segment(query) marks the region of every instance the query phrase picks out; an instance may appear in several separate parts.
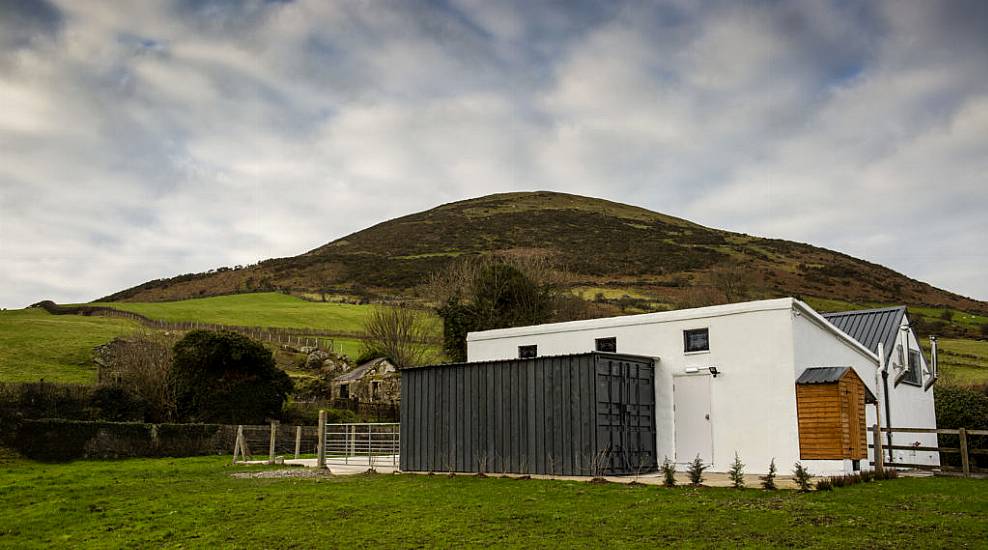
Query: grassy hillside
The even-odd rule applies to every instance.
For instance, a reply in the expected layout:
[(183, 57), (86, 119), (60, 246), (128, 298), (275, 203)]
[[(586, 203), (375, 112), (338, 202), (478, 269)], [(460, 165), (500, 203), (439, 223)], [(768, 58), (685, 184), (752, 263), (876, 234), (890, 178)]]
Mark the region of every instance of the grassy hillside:
[(468, 476), (382, 475), (291, 477), (268, 479), (234, 478), (229, 474), (264, 469), (229, 466), (229, 456), (176, 459), (142, 459), (41, 464), (17, 459), (1, 463), (5, 483), (0, 492), (0, 545), (15, 548), (116, 548), (125, 547), (212, 548), (354, 547), (397, 548), (449, 547), (562, 548), (747, 547), (770, 548), (968, 548), (983, 547), (988, 536), (988, 480), (953, 478), (910, 478), (861, 484), (828, 492), (763, 491), (756, 489), (703, 488), (699, 489)]
[(832, 299), (851, 303), (874, 302), (948, 308), (988, 316), (988, 304), (938, 289), (876, 264), (806, 244), (752, 236), (713, 229), (637, 207), (591, 198), (559, 193), (535, 192), (499, 194), (443, 205), (433, 209), (381, 223), (295, 257), (267, 260), (251, 266), (152, 281), (110, 296), (109, 301), (150, 302), (265, 290), (283, 290), (308, 293), (367, 293), (412, 296), (430, 273), (463, 256), (494, 253), (547, 255), (553, 259), (575, 289), (595, 289), (594, 293), (640, 295), (650, 303), (680, 306), (695, 301), (695, 293), (716, 290), (718, 273), (741, 263), (747, 276), (745, 298), (763, 298), (792, 295)]
[(96, 370), (92, 360), (92, 348), (107, 342), (118, 336), (127, 334), (137, 329), (137, 325), (129, 321), (99, 317), (87, 317), (72, 315), (55, 316), (38, 309), (0, 311), (0, 380), (13, 382), (45, 380), (54, 382), (91, 383), (96, 382)]
[(133, 302), (101, 302), (93, 305), (104, 305), (141, 314), (154, 319), (169, 321), (196, 321), (229, 325), (324, 329), (340, 332), (361, 332), (365, 318), (373, 311), (373, 306), (333, 303), (312, 302), (281, 293), (269, 292), (234, 295), (166, 302), (141, 303)]
[[(988, 383), (988, 341), (983, 341), (941, 338), (938, 342), (938, 356), (943, 383), (964, 385)], [(923, 342), (923, 348), (929, 355), (929, 347), (928, 342)]]

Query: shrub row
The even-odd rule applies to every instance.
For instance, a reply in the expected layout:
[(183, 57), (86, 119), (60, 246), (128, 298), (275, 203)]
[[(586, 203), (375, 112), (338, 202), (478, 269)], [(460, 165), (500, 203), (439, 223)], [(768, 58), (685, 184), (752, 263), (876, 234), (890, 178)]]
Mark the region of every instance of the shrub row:
[(899, 477), (897, 469), (889, 468), (881, 472), (875, 471), (862, 471), (858, 473), (838, 476), (833, 476), (819, 480), (816, 484), (816, 490), (830, 490), (847, 486), (875, 481), (895, 479)]

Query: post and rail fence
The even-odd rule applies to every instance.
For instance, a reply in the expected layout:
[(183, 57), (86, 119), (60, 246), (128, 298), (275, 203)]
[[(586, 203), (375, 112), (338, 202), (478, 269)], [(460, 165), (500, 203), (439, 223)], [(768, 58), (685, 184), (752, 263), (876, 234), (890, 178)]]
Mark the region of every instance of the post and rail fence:
[[(928, 465), (907, 463), (889, 460), (885, 452), (887, 450), (890, 455), (893, 450), (923, 451), (930, 451), (949, 454), (959, 454), (961, 462), (961, 473), (966, 477), (970, 477), (972, 468), (971, 461), (971, 455), (988, 455), (988, 449), (970, 448), (968, 436), (988, 436), (988, 430), (968, 429), (963, 428), (955, 429), (933, 428), (880, 428), (877, 424), (867, 429), (872, 433), (873, 442), (867, 447), (878, 450), (874, 454), (876, 460), (871, 463), (878, 471), (882, 471), (885, 467), (900, 467), (920, 469), (936, 469), (940, 467)], [(881, 435), (891, 433), (932, 434), (954, 436), (958, 436), (958, 447), (944, 446), (938, 441), (937, 446), (907, 445), (889, 445), (882, 441)]]

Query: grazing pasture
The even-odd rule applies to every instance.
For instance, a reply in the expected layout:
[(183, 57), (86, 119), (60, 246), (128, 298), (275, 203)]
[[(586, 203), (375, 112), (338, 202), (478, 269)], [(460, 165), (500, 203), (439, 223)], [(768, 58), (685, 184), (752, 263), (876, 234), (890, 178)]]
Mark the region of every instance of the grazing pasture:
[(177, 459), (142, 459), (42, 464), (13, 458), (0, 465), (5, 483), (0, 487), (0, 547), (132, 547), (136, 546), (205, 547), (420, 547), (443, 546), (574, 547), (736, 546), (846, 548), (979, 547), (988, 539), (988, 481), (940, 478), (890, 480), (807, 494), (721, 488), (674, 488), (467, 476), (383, 475), (289, 477), (268, 479), (234, 478), (230, 474), (262, 469), (229, 466), (229, 456)]
[(39, 309), (0, 311), (0, 381), (11, 382), (37, 381), (42, 378), (51, 382), (82, 383), (94, 383), (96, 379), (96, 368), (92, 361), (92, 348), (118, 336), (130, 333), (138, 328), (137, 324), (127, 320), (93, 316), (64, 315), (56, 316)]

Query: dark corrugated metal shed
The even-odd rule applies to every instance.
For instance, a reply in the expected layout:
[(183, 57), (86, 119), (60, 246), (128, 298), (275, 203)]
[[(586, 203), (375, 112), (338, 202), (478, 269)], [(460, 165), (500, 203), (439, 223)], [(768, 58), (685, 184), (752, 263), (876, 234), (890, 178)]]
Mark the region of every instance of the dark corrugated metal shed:
[(657, 467), (656, 455), (654, 363), (651, 358), (597, 352), (584, 354), (429, 366), (402, 370), (401, 431), (400, 468), (406, 471), (502, 472), (569, 475), (627, 474), (652, 471)]
[(894, 350), (894, 344), (906, 310), (905, 305), (896, 307), (828, 313), (822, 315), (836, 327), (850, 336), (877, 355), (879, 342), (883, 342), (886, 356), (885, 361), (889, 360)]

